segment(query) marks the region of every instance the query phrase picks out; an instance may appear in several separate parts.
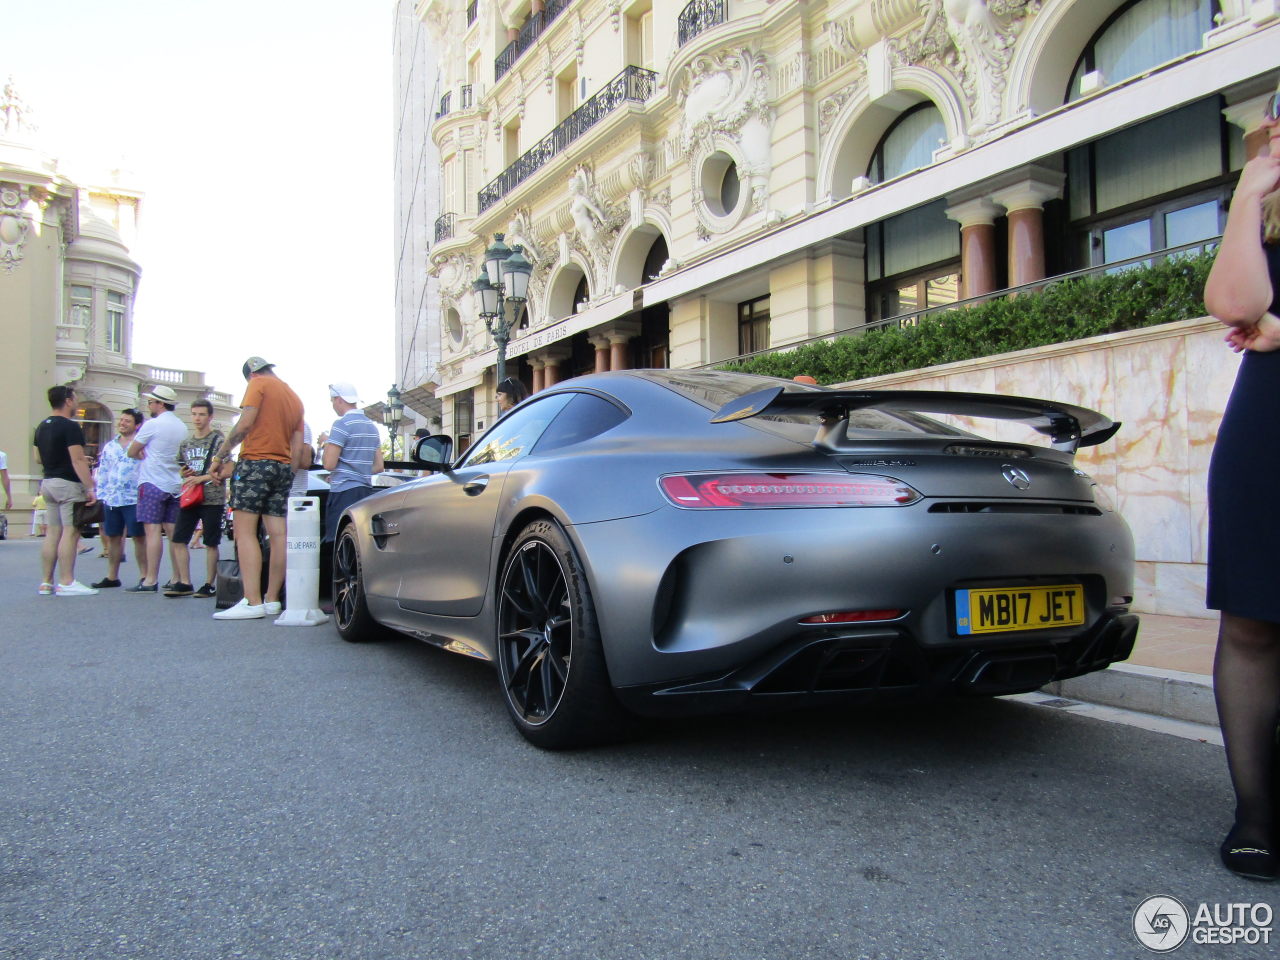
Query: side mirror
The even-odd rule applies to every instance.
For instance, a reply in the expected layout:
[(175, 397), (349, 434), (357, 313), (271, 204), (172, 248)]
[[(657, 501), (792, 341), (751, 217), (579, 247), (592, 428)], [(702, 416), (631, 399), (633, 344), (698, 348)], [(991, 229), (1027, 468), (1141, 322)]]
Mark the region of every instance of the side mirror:
[(414, 444), (411, 455), (414, 462), (421, 465), (425, 469), (447, 472), (450, 467), (453, 443), (449, 436), (440, 434), (421, 438)]

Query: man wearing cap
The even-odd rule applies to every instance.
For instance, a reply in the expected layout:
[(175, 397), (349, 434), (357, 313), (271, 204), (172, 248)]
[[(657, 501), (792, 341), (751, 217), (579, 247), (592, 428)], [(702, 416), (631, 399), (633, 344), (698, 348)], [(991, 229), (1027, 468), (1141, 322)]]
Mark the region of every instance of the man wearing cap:
[[(300, 459), (303, 441), (303, 405), (292, 389), (274, 374), (274, 365), (255, 355), (243, 363), (242, 372), (248, 384), (241, 404), (242, 414), (212, 459), (210, 471), (215, 477), (226, 477), (225, 467), (233, 450), (243, 442), (240, 462), (235, 466), (230, 505), (233, 512), (233, 530), (244, 592), (244, 598), (234, 606), (212, 614), (216, 620), (258, 619), (281, 612), (279, 597), (284, 581), (286, 563), (285, 514), (295, 463)], [(262, 555), (258, 537), (259, 519), (272, 542), (266, 592), (261, 591)]]
[(350, 382), (337, 382), (329, 385), (332, 408), (338, 416), (327, 433), (319, 437), (323, 466), (329, 471), (328, 482), (330, 491), (327, 499), (323, 542), (331, 542), (335, 539), (337, 523), (344, 509), (373, 493), (372, 474), (383, 471), (381, 439), (376, 426), (358, 407), (359, 401), (355, 387)]
[(174, 412), (178, 399), (173, 389), (164, 385), (157, 385), (143, 395), (151, 418), (137, 432), (127, 451), (129, 458), (143, 460), (138, 476), (139, 485), (135, 519), (144, 525), (147, 551), (146, 569), (136, 585), (126, 588), (126, 592), (137, 594), (155, 594), (159, 591), (158, 576), (164, 548), (162, 533), (173, 543), (174, 526), (179, 516), (179, 499), (182, 483), (179, 449), (187, 434), (187, 428)]

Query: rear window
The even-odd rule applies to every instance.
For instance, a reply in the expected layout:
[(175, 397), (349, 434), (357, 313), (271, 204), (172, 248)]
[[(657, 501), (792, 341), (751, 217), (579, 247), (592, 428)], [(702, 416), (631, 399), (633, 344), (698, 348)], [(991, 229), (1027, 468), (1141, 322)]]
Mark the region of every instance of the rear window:
[[(715, 371), (684, 373), (677, 371), (652, 372), (652, 379), (698, 404), (713, 413), (729, 402), (750, 393), (783, 383), (788, 391), (803, 392), (821, 392), (821, 388), (759, 376)], [(922, 415), (911, 413), (887, 412), (875, 409), (861, 409), (852, 412), (849, 418), (848, 435), (855, 438), (873, 438), (906, 434), (951, 437), (968, 437), (972, 435)], [(740, 423), (764, 429), (806, 443), (812, 442), (818, 419), (809, 413), (756, 416)]]

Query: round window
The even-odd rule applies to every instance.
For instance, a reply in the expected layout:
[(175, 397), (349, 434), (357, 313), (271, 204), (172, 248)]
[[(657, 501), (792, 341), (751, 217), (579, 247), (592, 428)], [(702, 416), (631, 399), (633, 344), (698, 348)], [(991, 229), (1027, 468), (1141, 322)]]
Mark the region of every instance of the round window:
[(707, 158), (702, 167), (701, 185), (704, 202), (709, 212), (716, 217), (726, 217), (734, 213), (738, 207), (741, 196), (741, 183), (735, 160), (724, 152), (716, 152)]
[(446, 324), (449, 335), (454, 344), (463, 342), (463, 330), (460, 318), (458, 312), (453, 309), (448, 309), (446, 317)]

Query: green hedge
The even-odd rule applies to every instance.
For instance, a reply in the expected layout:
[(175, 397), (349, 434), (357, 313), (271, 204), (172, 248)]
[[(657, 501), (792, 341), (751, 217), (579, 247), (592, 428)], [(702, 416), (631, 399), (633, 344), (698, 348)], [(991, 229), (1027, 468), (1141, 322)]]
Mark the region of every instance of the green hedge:
[(1214, 253), (1165, 259), (1153, 266), (1056, 282), (1042, 292), (989, 301), (980, 305), (936, 313), (909, 327), (884, 327), (724, 365), (719, 368), (787, 378), (806, 373), (822, 384), (840, 383), (1204, 316), (1203, 291)]

